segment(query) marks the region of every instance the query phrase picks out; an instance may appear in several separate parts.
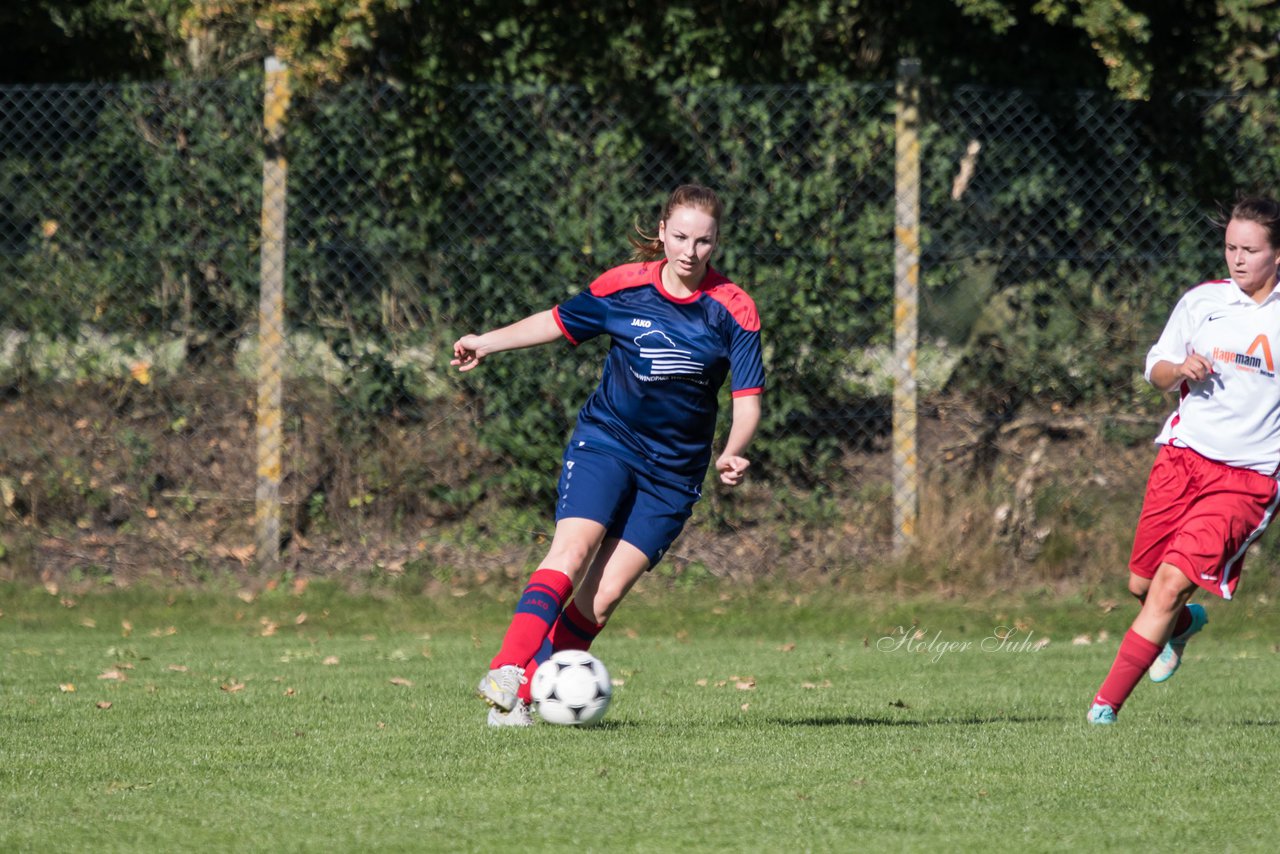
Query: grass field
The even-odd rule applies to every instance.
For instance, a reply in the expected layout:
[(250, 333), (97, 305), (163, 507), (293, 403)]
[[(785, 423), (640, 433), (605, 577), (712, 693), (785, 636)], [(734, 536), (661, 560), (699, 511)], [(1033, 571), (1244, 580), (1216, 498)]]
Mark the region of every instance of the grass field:
[[(472, 689), (500, 635), (513, 591), (478, 591), (446, 599), (351, 599), (319, 589), (241, 601), (232, 595), (122, 592), (71, 597), (15, 587), (0, 590), (0, 850), (525, 850), (1273, 851), (1279, 826), (1271, 787), (1280, 758), (1280, 660), (1273, 640), (1280, 616), (1260, 597), (1210, 605), (1211, 625), (1192, 645), (1183, 671), (1166, 686), (1142, 685), (1113, 728), (1089, 728), (1083, 714), (1133, 610), (1032, 598), (1002, 603), (866, 603), (838, 594), (707, 588), (637, 592), (595, 647), (619, 684), (606, 721), (598, 727), (489, 731)], [(1013, 627), (1006, 642), (993, 640), (1000, 626)]]

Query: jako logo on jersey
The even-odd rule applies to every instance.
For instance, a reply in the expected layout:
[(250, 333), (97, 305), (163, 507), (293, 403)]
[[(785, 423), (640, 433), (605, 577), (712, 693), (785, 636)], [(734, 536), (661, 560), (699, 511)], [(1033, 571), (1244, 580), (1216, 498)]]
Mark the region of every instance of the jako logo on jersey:
[(700, 374), (704, 368), (702, 364), (691, 359), (691, 351), (678, 349), (675, 344), (666, 334), (659, 330), (653, 330), (634, 339), (640, 350), (641, 358), (650, 360), (650, 377), (654, 378)]
[[(1256, 371), (1265, 376), (1275, 377), (1275, 369), (1269, 341), (1266, 335), (1258, 335), (1247, 349), (1245, 354), (1234, 353), (1220, 348), (1215, 348), (1212, 355), (1215, 360), (1235, 365), (1239, 369), (1251, 372)], [(1262, 356), (1254, 355), (1256, 351), (1260, 351)]]
[(651, 328), (653, 322), (645, 319), (633, 318), (631, 325), (636, 327)]

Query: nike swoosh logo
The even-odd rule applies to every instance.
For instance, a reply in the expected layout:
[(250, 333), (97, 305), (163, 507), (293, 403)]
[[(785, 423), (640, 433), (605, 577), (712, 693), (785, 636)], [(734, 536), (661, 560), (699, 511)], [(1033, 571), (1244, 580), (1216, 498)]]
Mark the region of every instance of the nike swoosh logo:
[(1207, 322), (1211, 322), (1222, 318), (1228, 316), (1224, 314), (1219, 314), (1217, 315), (1211, 315), (1207, 317)]

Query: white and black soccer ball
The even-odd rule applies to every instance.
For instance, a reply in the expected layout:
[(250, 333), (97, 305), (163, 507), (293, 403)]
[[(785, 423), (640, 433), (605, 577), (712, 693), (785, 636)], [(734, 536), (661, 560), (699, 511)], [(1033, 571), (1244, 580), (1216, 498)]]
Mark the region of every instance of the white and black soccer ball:
[(532, 699), (539, 716), (549, 723), (561, 725), (591, 725), (602, 719), (610, 704), (612, 692), (610, 677), (604, 665), (587, 651), (564, 650), (556, 653), (537, 668), (530, 687)]

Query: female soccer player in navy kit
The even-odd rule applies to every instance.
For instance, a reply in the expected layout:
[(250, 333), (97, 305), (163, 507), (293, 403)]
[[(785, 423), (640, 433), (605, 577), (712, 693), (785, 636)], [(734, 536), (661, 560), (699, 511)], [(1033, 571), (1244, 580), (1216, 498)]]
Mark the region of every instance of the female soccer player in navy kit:
[(708, 265), (717, 244), (722, 208), (718, 197), (704, 186), (682, 185), (673, 192), (664, 207), (655, 237), (640, 233), (633, 262), (605, 271), (587, 290), (557, 306), (483, 335), (465, 335), (454, 344), (452, 365), (470, 371), (490, 354), (567, 339), (573, 346), (602, 333), (612, 339), (599, 384), (581, 410), (565, 454), (558, 486), (555, 530), (549, 551), (527, 584), (500, 647), (477, 691), (491, 707), (488, 717), (490, 726), (530, 726), (528, 684), (538, 664), (561, 649), (587, 649), (620, 601), (644, 572), (657, 563), (689, 518), (710, 462), (720, 386), (731, 375), (732, 425), (724, 447), (714, 462), (720, 481), (730, 488), (741, 483), (749, 463), (743, 455), (758, 426), (764, 378), (758, 314), (747, 293)]
[(1182, 296), (1146, 361), (1146, 378), (1161, 391), (1180, 390), (1180, 402), (1155, 441), (1161, 446), (1151, 472), (1130, 558), (1130, 590), (1143, 604), (1087, 714), (1090, 724), (1111, 724), (1145, 671), (1156, 683), (1166, 681), (1179, 667), (1188, 639), (1208, 622), (1204, 607), (1187, 601), (1199, 589), (1229, 600), (1234, 595), (1246, 549), (1264, 532), (1280, 501), (1276, 478), (1280, 471), (1280, 383), (1274, 358), (1280, 351), (1280, 293), (1276, 290), (1280, 258), (1280, 203), (1264, 197), (1237, 202), (1225, 230), (1225, 257), (1231, 278), (1203, 283)]

